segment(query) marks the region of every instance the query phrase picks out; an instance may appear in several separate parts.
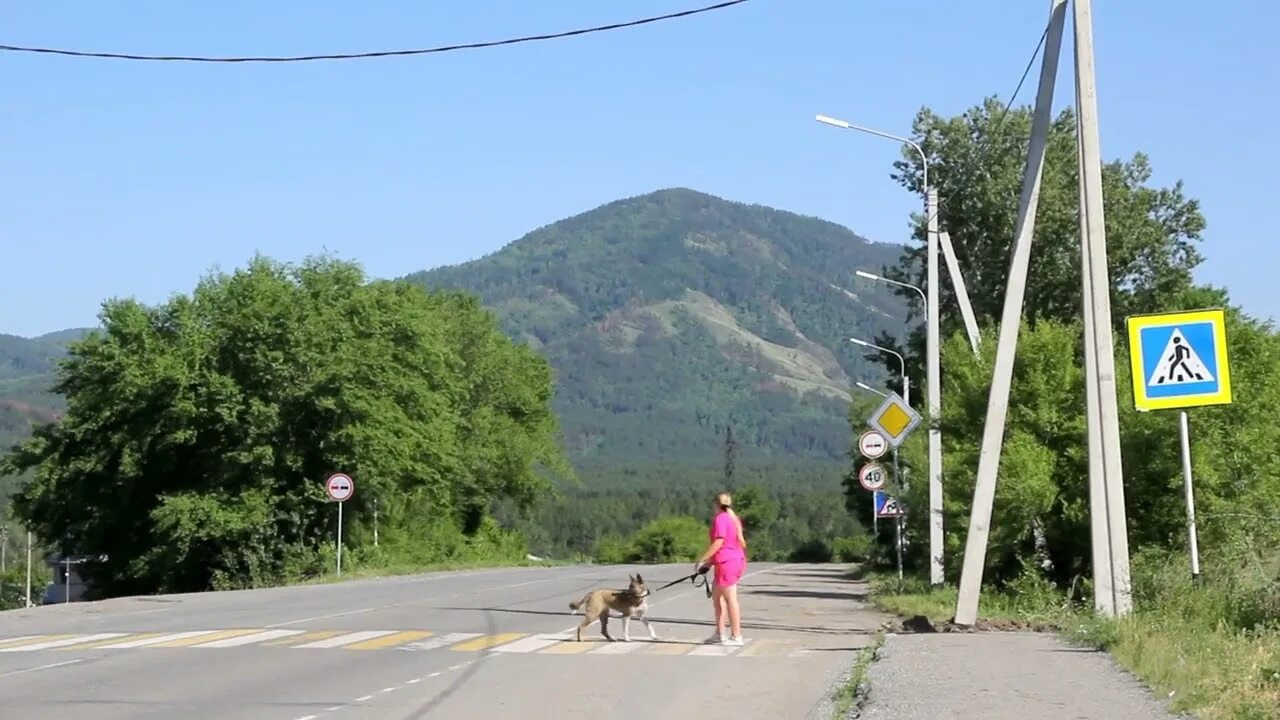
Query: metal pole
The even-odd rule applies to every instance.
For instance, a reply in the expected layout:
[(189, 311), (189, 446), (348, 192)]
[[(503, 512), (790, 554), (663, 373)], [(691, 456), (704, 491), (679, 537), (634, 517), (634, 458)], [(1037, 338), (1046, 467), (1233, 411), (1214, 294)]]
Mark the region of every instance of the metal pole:
[(338, 502), (337, 538), (336, 543), (336, 573), (339, 577), (341, 573), (342, 545), (342, 532), (343, 502)]
[(939, 422), (941, 397), (940, 378), (939, 277), (938, 199), (935, 188), (926, 188), (927, 235), (927, 325), (926, 348), (928, 413), (930, 418), (928, 434), (929, 480), (929, 531), (930, 581), (933, 586), (944, 583), (943, 551), (943, 499), (942, 440)]
[(64, 562), (65, 564), (64, 587), (64, 604), (68, 604), (70, 599), (70, 580), (71, 558), (69, 554), (65, 556)]
[(373, 500), (373, 518), (374, 546), (378, 547), (379, 542), (378, 521), (378, 502), (375, 497)]
[(1189, 548), (1191, 560), (1191, 568), (1193, 580), (1200, 578), (1200, 564), (1199, 560), (1197, 530), (1195, 515), (1191, 453), (1189, 437), (1188, 418), (1187, 412), (1183, 410), (1180, 414), (1180, 432), (1184, 487), (1187, 511), (1189, 542)]
[(32, 607), (31, 596), (32, 566), (32, 533), (28, 530), (27, 536), (26, 571), (26, 584), (25, 601), (27, 609)]
[(1132, 611), (1131, 582), (1121, 458), (1109, 280), (1096, 89), (1090, 0), (1074, 0), (1075, 59), (1080, 133), (1081, 165), (1084, 169), (1088, 242), (1090, 261), (1084, 271), (1091, 273), (1094, 331), (1100, 405), (1100, 426), (1116, 616), (1126, 616)]
[(1011, 382), (1021, 318), (1044, 161), (1052, 110), (1052, 103), (1065, 16), (1066, 0), (1052, 0), (1051, 19), (1045, 47), (1017, 218), (1012, 254), (978, 466), (955, 615), (955, 623), (969, 627), (976, 624), (980, 590), (985, 561), (1001, 451), (1006, 423)]
[[(903, 580), (903, 550), (902, 517), (899, 513), (895, 518), (895, 529), (897, 566), (899, 585), (901, 591)], [(901, 511), (902, 501), (901, 497), (907, 489), (901, 479), (898, 450), (894, 447), (893, 452), (894, 482), (894, 491), (899, 497), (899, 511)]]
[[(1113, 616), (1115, 611), (1105, 481), (1102, 462), (1102, 440), (1097, 420), (1100, 411), (1093, 311), (1093, 291), (1090, 274), (1082, 270), (1082, 311), (1084, 342), (1084, 368), (1085, 374), (1087, 454), (1091, 537), (1091, 554), (1095, 611), (1102, 616)], [(1088, 238), (1086, 232), (1086, 203), (1087, 193), (1084, 187), (1084, 171), (1079, 162), (1083, 155), (1079, 151), (1080, 130), (1077, 115), (1077, 135), (1081, 256), (1082, 268), (1088, 267)], [(1077, 107), (1080, 102), (1077, 91)]]

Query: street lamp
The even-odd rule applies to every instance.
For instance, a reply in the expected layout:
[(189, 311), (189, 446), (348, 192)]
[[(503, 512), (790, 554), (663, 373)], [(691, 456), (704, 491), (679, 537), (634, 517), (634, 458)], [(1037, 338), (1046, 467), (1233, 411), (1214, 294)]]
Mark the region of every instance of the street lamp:
[(924, 290), (914, 285), (890, 279), (886, 277), (861, 270), (856, 270), (855, 275), (865, 279), (883, 282), (897, 286), (907, 288), (913, 290), (921, 296), (923, 302), (927, 305), (927, 299)]
[[(900, 362), (902, 381), (902, 396), (905, 403), (910, 407), (909, 390), (909, 380), (906, 372), (905, 359), (901, 354), (888, 348), (883, 347), (860, 339), (850, 337), (849, 341), (855, 344), (877, 350), (895, 356)], [(859, 387), (863, 387), (862, 383), (858, 383)]]
[(817, 122), (838, 128), (856, 131), (895, 141), (910, 147), (919, 154), (922, 164), (922, 187), (925, 197), (927, 259), (926, 288), (926, 376), (928, 411), (931, 418), (928, 430), (930, 536), (930, 580), (932, 585), (941, 585), (944, 581), (942, 561), (943, 545), (942, 443), (940, 429), (937, 424), (940, 414), (939, 271), (939, 248), (937, 214), (937, 193), (928, 185), (928, 159), (921, 146), (908, 138), (876, 130), (823, 115), (816, 115)]
[(860, 389), (877, 395), (883, 398), (887, 398), (888, 394), (882, 391), (872, 387), (860, 381), (856, 381), (855, 386)]

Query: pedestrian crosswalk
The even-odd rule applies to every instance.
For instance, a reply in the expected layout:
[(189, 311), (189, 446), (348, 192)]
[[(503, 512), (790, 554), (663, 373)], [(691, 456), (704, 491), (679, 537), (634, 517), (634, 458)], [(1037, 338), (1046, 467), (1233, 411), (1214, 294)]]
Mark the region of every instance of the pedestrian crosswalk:
[(805, 649), (785, 641), (768, 639), (748, 640), (741, 646), (704, 645), (696, 641), (636, 639), (611, 643), (595, 636), (576, 643), (572, 631), (553, 633), (505, 632), (501, 633), (437, 632), (422, 630), (317, 630), (254, 628), (235, 628), (168, 632), (107, 632), (0, 637), (0, 653), (21, 653), (43, 651), (115, 651), (169, 648), (212, 649), (263, 647), (290, 650), (395, 650), (409, 652), (440, 650), (463, 653), (546, 654), (737, 656), (741, 657), (792, 656), (805, 653)]

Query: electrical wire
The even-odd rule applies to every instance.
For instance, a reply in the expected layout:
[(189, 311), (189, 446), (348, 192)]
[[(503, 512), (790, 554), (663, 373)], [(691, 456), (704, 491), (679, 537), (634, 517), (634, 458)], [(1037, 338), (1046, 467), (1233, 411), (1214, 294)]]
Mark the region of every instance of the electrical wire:
[(476, 49), (563, 38), (638, 26), (715, 11), (744, 3), (749, 0), (727, 0), (708, 6), (634, 20), (547, 34), (525, 36), (501, 40), (439, 46), (430, 48), (300, 56), (268, 56), (226, 57), (183, 55), (150, 55), (127, 53), (95, 52), (39, 47), (0, 45), (0, 51), (67, 56), (86, 58), (146, 61), (212, 63), (285, 63), (327, 60), (342, 60), (424, 55), (468, 49)]

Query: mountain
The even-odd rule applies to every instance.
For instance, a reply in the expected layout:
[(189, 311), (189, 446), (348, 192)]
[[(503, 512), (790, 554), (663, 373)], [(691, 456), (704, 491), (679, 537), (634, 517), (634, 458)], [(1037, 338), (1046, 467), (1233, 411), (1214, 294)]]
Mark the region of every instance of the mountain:
[(881, 375), (846, 338), (904, 331), (905, 306), (882, 285), (854, 280), (857, 269), (879, 270), (898, 261), (903, 247), (871, 242), (831, 222), (676, 188), (616, 201), (536, 230), (489, 255), (466, 263), (413, 274), (408, 279), (426, 286), (475, 293), (493, 310), (511, 335), (543, 351), (557, 371), (557, 407), (570, 456), (580, 470), (721, 464), (724, 428), (733, 425), (741, 465), (812, 460), (827, 468), (843, 462), (849, 447), (848, 404), (853, 381)]

